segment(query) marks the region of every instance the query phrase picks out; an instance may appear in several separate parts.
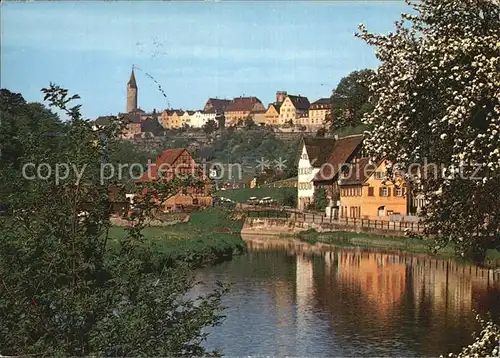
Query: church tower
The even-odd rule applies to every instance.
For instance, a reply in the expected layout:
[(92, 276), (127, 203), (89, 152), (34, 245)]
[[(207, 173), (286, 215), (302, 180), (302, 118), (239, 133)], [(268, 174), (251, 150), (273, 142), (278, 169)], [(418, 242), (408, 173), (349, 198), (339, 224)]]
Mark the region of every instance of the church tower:
[(137, 109), (138, 88), (137, 87), (134, 71), (133, 67), (131, 73), (129, 82), (127, 84), (127, 113), (133, 112), (133, 111)]

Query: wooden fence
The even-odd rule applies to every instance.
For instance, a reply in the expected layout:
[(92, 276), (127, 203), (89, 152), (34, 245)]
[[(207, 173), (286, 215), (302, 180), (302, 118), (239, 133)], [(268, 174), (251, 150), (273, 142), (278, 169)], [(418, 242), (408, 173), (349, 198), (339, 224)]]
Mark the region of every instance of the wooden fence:
[(407, 231), (420, 233), (424, 231), (424, 226), (422, 223), (413, 221), (396, 221), (378, 220), (359, 218), (336, 218), (316, 213), (306, 213), (300, 212), (275, 209), (263, 210), (255, 210), (246, 210), (247, 217), (276, 218), (288, 218), (290, 221), (316, 223), (318, 224), (327, 223), (350, 226), (385, 230), (403, 232)]

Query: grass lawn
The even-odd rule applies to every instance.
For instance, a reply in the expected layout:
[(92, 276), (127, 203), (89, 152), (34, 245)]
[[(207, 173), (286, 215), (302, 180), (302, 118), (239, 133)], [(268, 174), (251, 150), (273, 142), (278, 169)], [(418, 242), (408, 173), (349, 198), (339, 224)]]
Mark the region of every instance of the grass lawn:
[(297, 188), (274, 188), (263, 187), (259, 188), (252, 188), (254, 189), (247, 188), (228, 190), (215, 192), (214, 195), (215, 196), (228, 198), (234, 201), (239, 203), (243, 203), (247, 201), (250, 197), (256, 197), (260, 199), (264, 197), (270, 197), (278, 202), (283, 203), (285, 195), (297, 195)]
[[(202, 211), (193, 213), (189, 222), (176, 224), (164, 227), (148, 227), (143, 230), (144, 236), (148, 239), (148, 243), (152, 243), (158, 252), (174, 260), (182, 260), (190, 263), (201, 264), (207, 262), (216, 262), (232, 256), (245, 250), (245, 245), (240, 235), (243, 220), (232, 220), (229, 213), (217, 208), (210, 208)], [(110, 236), (115, 244), (126, 237), (127, 233), (126, 228), (114, 226), (110, 230)]]

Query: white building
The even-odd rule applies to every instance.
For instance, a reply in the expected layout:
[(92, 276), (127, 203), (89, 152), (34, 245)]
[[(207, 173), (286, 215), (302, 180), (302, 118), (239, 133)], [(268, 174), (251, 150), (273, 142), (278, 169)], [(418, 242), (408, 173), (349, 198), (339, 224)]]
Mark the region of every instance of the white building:
[(328, 161), (333, 150), (335, 142), (334, 138), (313, 137), (309, 138), (303, 138), (300, 145), (300, 156), (298, 160), (298, 182), (297, 186), (298, 190), (298, 197), (297, 204), (299, 210), (307, 209), (308, 205), (313, 203), (314, 199), (314, 189), (313, 180), (323, 164)]
[(216, 111), (214, 110), (209, 110), (207, 111), (203, 111), (202, 113), (202, 117), (205, 125), (209, 120), (213, 120), (216, 121)]
[(195, 112), (193, 111), (185, 111), (180, 118), (181, 118), (181, 127), (184, 126), (192, 126), (192, 116), (193, 116)]
[(203, 113), (200, 111), (195, 111), (191, 116), (191, 120), (190, 125), (194, 128), (201, 128), (204, 124), (205, 123)]

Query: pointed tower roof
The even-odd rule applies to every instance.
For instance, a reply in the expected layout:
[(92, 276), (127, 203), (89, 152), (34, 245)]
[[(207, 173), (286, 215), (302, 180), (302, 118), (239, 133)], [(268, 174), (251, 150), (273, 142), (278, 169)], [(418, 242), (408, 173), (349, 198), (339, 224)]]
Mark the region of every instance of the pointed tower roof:
[(132, 70), (128, 84), (130, 87), (131, 88), (137, 88), (137, 86), (134, 72), (134, 68), (132, 68)]

